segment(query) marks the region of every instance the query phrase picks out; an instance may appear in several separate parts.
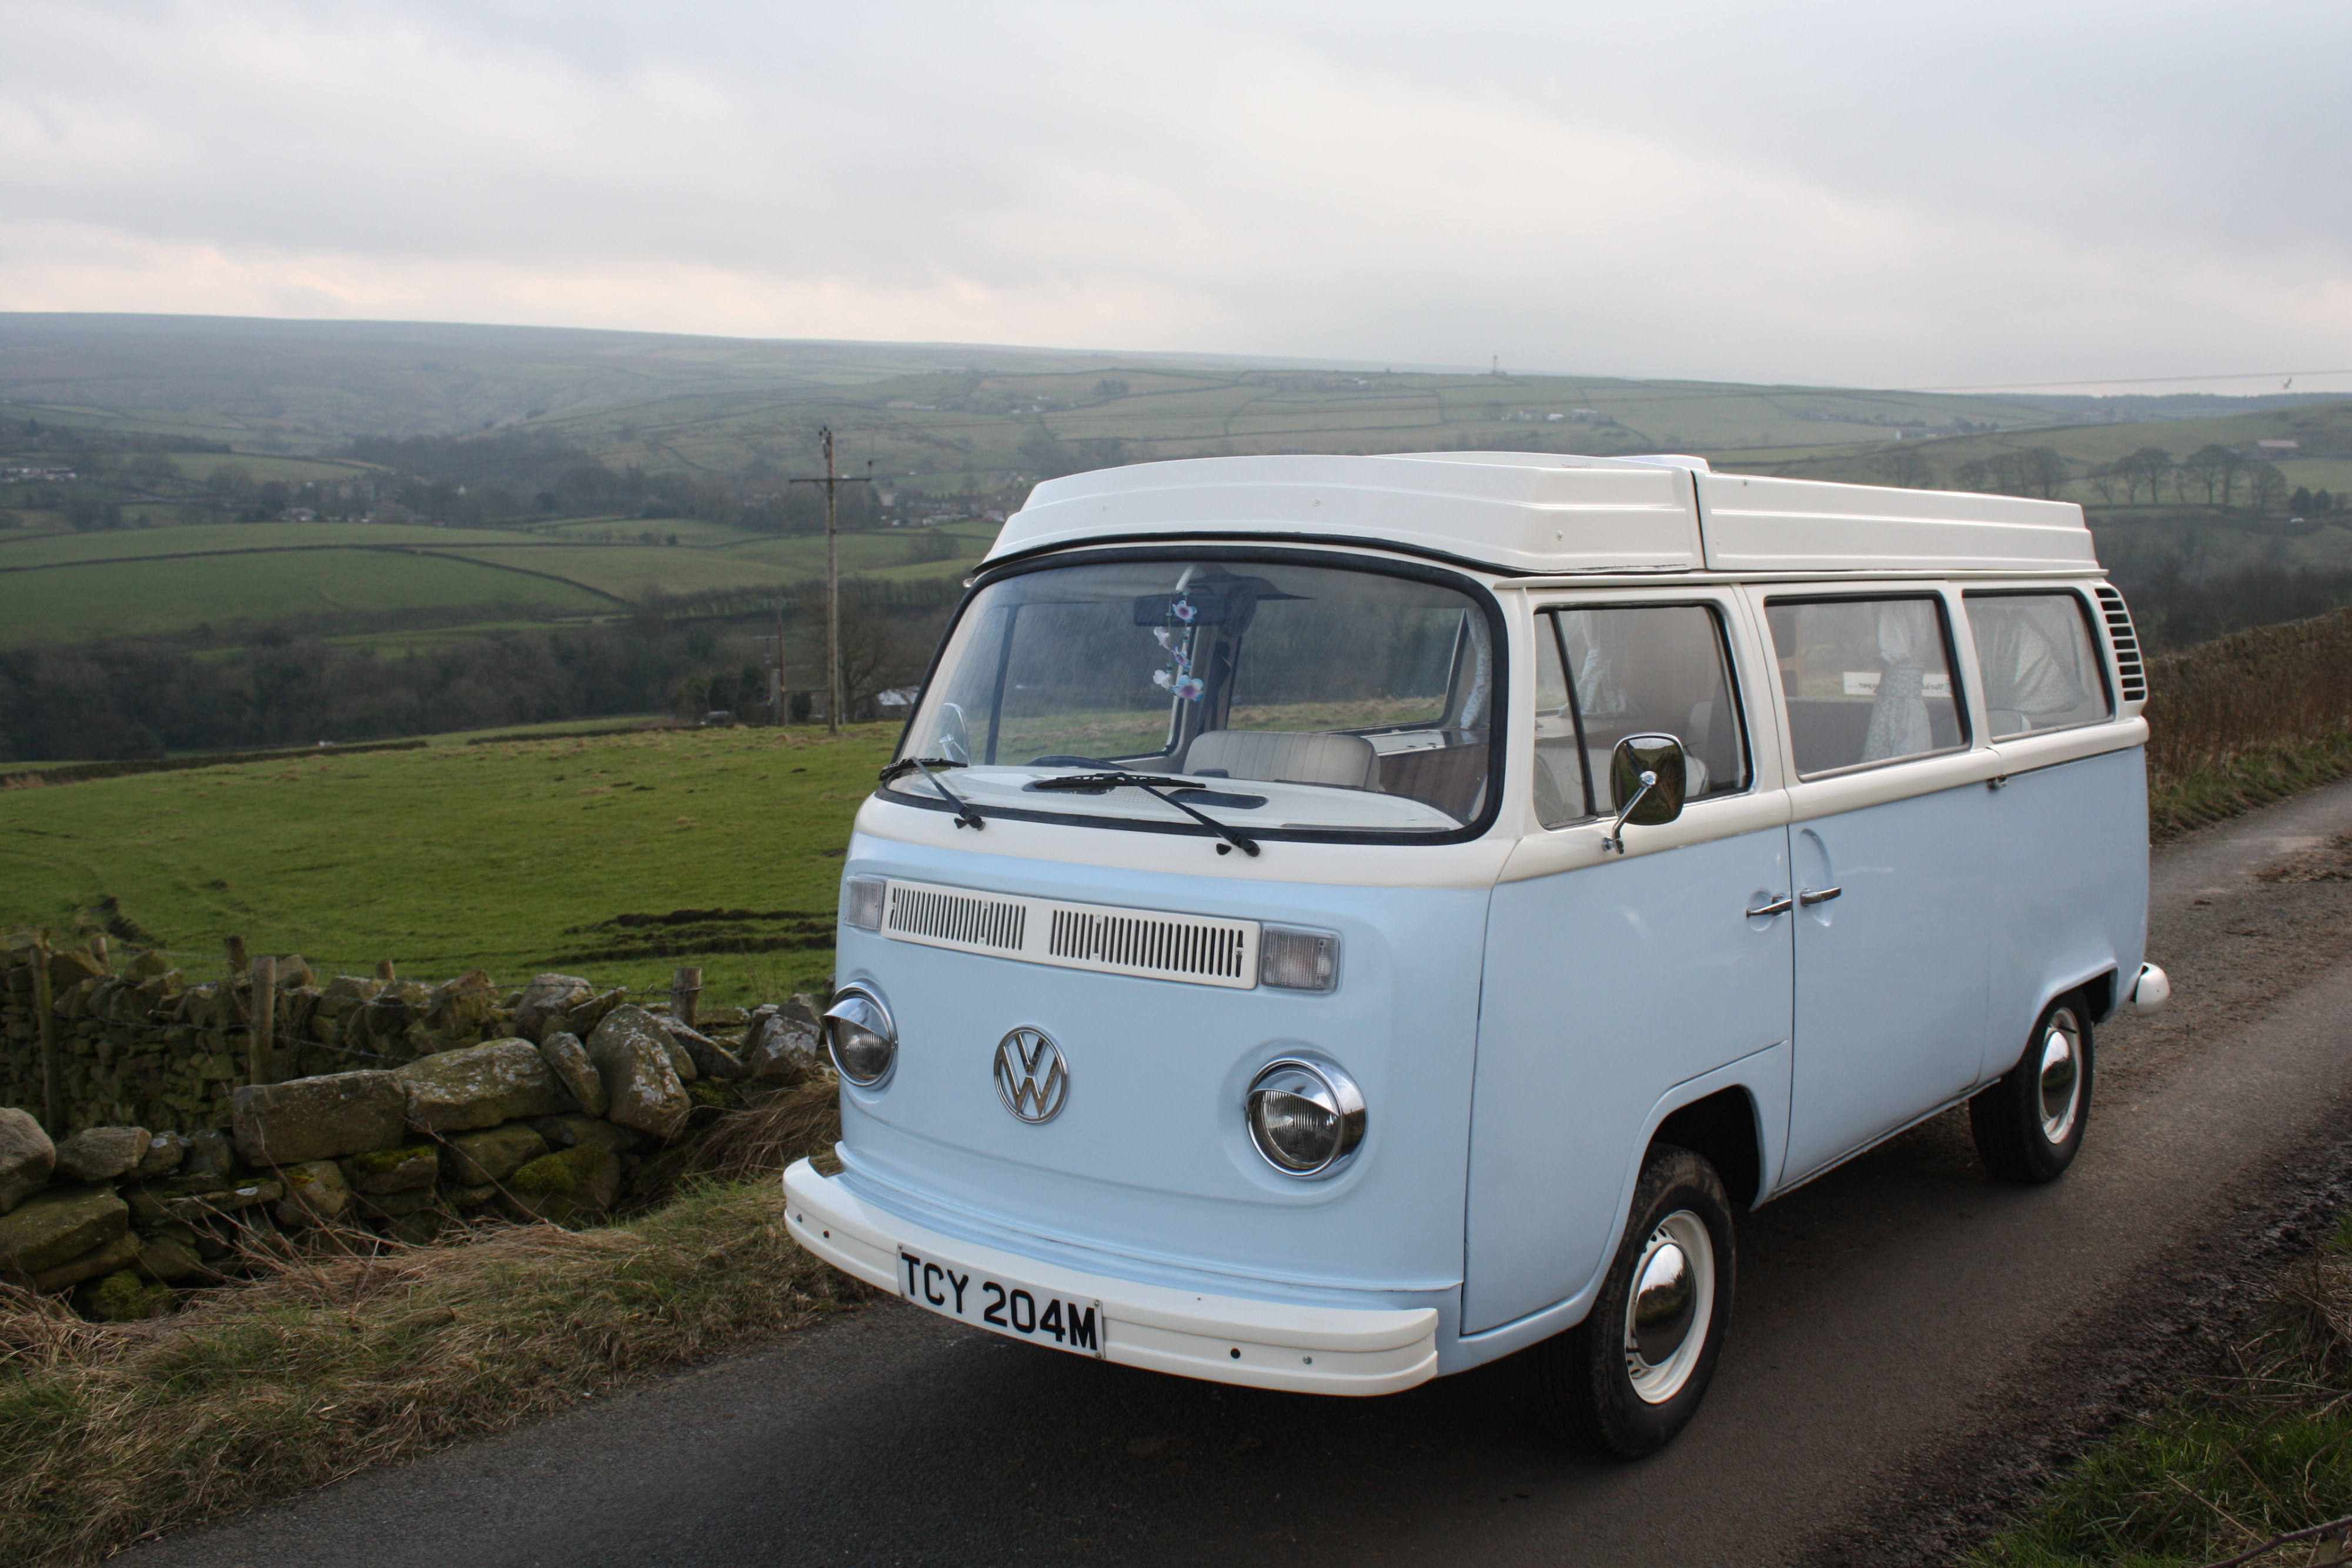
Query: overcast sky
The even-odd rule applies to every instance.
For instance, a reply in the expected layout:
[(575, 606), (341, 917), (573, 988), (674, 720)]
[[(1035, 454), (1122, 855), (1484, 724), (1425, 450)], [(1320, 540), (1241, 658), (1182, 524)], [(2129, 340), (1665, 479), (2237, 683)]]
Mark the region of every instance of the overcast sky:
[(2191, 6), (2137, 4), (1517, 4), (1189, 0), (1183, 5), (709, 2), (9, 0), (0, 65), (0, 308), (482, 321), (784, 337), (925, 340), (1216, 352), (1650, 376), (1948, 387), (2300, 371), (2296, 388), (2352, 387), (2352, 0)]

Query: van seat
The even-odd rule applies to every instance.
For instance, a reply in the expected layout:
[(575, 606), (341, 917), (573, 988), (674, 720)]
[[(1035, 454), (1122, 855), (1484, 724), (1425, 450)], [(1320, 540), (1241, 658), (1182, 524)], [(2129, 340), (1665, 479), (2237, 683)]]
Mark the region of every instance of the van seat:
[(1238, 731), (1223, 729), (1204, 732), (1193, 738), (1181, 771), (1193, 774), (1219, 768), (1233, 779), (1377, 789), (1378, 755), (1363, 737), (1330, 732)]

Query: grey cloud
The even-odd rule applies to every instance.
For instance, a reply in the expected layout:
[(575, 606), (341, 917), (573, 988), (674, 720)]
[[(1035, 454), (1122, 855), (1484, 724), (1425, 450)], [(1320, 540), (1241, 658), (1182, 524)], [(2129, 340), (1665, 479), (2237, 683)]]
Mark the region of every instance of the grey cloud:
[(532, 319), (782, 335), (984, 338), (1430, 361), (1502, 354), (1526, 367), (1762, 378), (1948, 382), (2352, 361), (2352, 230), (2336, 69), (2352, 41), (2352, 12), (2319, 2), (2203, 12), (2001, 4), (1911, 11), (1856, 5), (1493, 6), (1204, 3), (1148, 14), (1079, 5), (466, 4), (111, 5), (20, 0), (0, 78), (0, 298), (20, 307), (230, 310), (273, 299), (326, 313)]

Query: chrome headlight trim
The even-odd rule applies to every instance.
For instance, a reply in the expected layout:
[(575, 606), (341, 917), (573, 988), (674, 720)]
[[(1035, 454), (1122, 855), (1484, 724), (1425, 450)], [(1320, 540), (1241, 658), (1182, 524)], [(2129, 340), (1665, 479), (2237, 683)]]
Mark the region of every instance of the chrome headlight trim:
[[(1350, 1076), (1329, 1062), (1286, 1057), (1267, 1064), (1254, 1076), (1244, 1099), (1243, 1115), (1254, 1147), (1273, 1169), (1293, 1179), (1316, 1180), (1333, 1176), (1351, 1163), (1362, 1143), (1367, 1126), (1366, 1104), (1361, 1091)], [(1270, 1135), (1266, 1115), (1276, 1106), (1276, 1095), (1287, 1096), (1318, 1108), (1332, 1123), (1328, 1148), (1312, 1161), (1302, 1161), (1282, 1151)]]
[[(899, 1049), (894, 1022), (877, 993), (861, 983), (844, 988), (824, 1015), (827, 1051), (837, 1072), (845, 1081), (865, 1090), (877, 1090), (886, 1085), (895, 1071)], [(861, 1070), (853, 1070), (850, 1059), (858, 1061)], [(871, 1059), (879, 1054), (878, 1067)]]

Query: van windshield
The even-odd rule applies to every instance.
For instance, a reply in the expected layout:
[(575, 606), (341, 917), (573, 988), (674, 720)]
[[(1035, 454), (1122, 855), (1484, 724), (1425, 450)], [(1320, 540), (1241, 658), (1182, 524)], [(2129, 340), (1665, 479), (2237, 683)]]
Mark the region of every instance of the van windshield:
[[(1444, 584), (1374, 570), (1246, 560), (1150, 559), (1035, 570), (987, 585), (964, 610), (923, 695), (899, 756), (929, 761), (949, 789), (981, 812), (1152, 822), (1205, 832), (1185, 811), (1138, 787), (1080, 778), (1118, 770), (1168, 779), (1162, 793), (1238, 830), (1428, 834), (1455, 831), (1480, 814), (1487, 789), (1496, 662), (1486, 614), (1465, 593)], [(907, 768), (883, 787), (894, 798), (941, 803), (941, 792), (922, 768)]]

